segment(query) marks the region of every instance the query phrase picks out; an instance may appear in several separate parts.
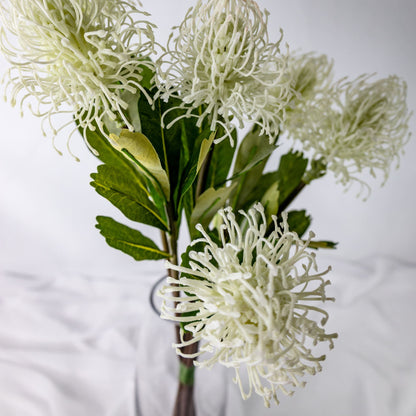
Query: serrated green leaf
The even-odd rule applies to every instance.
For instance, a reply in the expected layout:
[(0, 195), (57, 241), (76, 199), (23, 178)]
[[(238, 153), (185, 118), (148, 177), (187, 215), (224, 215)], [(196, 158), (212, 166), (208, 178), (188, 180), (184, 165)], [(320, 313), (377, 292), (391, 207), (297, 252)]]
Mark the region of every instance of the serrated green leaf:
[(112, 166), (102, 165), (97, 167), (97, 173), (90, 175), (94, 181), (90, 184), (95, 188), (98, 193), (107, 199), (121, 211), (125, 216), (131, 220), (154, 226), (164, 231), (168, 230), (167, 222), (165, 216), (159, 212), (158, 208), (152, 203), (147, 194), (135, 181), (132, 181), (130, 175), (124, 175), (124, 171)]
[(159, 249), (155, 243), (150, 238), (146, 237), (140, 232), (118, 222), (109, 217), (102, 216), (98, 216), (96, 226), (100, 231), (101, 234), (105, 237), (107, 244), (116, 249), (120, 250), (129, 255), (138, 261), (143, 260), (157, 260), (167, 258), (169, 258), (169, 254)]
[(121, 133), (119, 137), (115, 135), (110, 136), (114, 141), (117, 148), (121, 151), (127, 151), (127, 154), (133, 157), (133, 160), (150, 178), (155, 180), (158, 186), (162, 189), (163, 193), (168, 201), (170, 198), (170, 186), (168, 176), (162, 166), (158, 155), (155, 149), (149, 139), (141, 133), (137, 132), (131, 132), (125, 129)]
[(323, 158), (316, 160), (312, 160), (310, 169), (305, 173), (303, 180), (306, 184), (308, 184), (312, 181), (319, 178), (324, 176), (326, 174), (327, 170), (327, 166), (325, 161), (324, 158)]
[(109, 140), (96, 131), (87, 130), (86, 137), (88, 143), (97, 153), (97, 157), (108, 166), (111, 166), (116, 168), (123, 172), (123, 176), (127, 180), (133, 183), (137, 183), (142, 189), (145, 192), (150, 196), (149, 190), (147, 188), (147, 182), (148, 182), (144, 176), (130, 160), (123, 154), (118, 151), (109, 141)]
[(302, 237), (303, 235), (309, 227), (311, 223), (311, 216), (307, 215), (305, 210), (300, 210), (296, 211), (292, 211), (288, 212), (288, 217), (287, 221), (289, 226), (289, 230), (297, 233), (299, 237)]
[(219, 209), (223, 207), (229, 197), (235, 186), (235, 184), (228, 187), (223, 187), (218, 189), (210, 188), (201, 194), (196, 201), (191, 217), (190, 228), (191, 238), (194, 239), (195, 230), (195, 226), (198, 222), (205, 228), (207, 228), (213, 217)]

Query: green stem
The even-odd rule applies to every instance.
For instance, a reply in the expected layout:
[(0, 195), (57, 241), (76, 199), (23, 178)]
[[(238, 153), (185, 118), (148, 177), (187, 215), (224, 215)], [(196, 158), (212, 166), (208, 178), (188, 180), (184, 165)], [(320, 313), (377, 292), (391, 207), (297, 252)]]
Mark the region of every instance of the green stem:
[[(196, 412), (194, 402), (194, 379), (195, 367), (192, 359), (179, 356), (179, 382), (177, 394), (173, 416), (195, 416)], [(215, 145), (212, 145), (208, 154), (204, 161), (198, 176), (195, 192), (195, 201), (204, 191), (206, 187), (208, 173), (214, 151)], [(168, 216), (170, 220), (171, 229), (170, 240), (171, 263), (178, 264), (177, 247), (177, 235), (176, 228), (177, 224), (173, 221), (171, 204), (170, 202), (168, 210)], [(194, 343), (181, 348), (181, 352), (187, 355), (191, 355), (197, 352), (199, 347), (198, 343)], [(176, 326), (176, 336), (177, 344), (181, 342), (180, 326)], [(188, 333), (183, 333), (183, 341), (187, 341), (192, 338), (192, 334)], [(178, 278), (178, 273), (169, 269), (170, 277)], [(174, 296), (180, 297), (180, 290), (174, 292)]]
[[(173, 412), (173, 416), (195, 416), (194, 393), (194, 385), (193, 381), (194, 369), (193, 360), (184, 358), (179, 356), (179, 368), (180, 368), (178, 389), (174, 408)], [(173, 204), (174, 203), (170, 202), (167, 205), (167, 212), (170, 229), (169, 238), (167, 238), (166, 234), (162, 235), (162, 242), (167, 247), (170, 254), (170, 260), (172, 264), (178, 265), (178, 259), (177, 246), (178, 236), (177, 221), (175, 220)], [(181, 341), (180, 336), (180, 326), (176, 324), (175, 329), (176, 342), (179, 343)], [(178, 272), (174, 270), (168, 269), (168, 275), (173, 278), (178, 280)], [(182, 349), (183, 353), (193, 353), (195, 348), (191, 345)], [(180, 290), (173, 292), (174, 296), (179, 297), (180, 295)], [(185, 334), (185, 338), (187, 338), (187, 334)]]
[(169, 253), (169, 246), (168, 239), (165, 231), (160, 231), (162, 243), (163, 250), (168, 253)]

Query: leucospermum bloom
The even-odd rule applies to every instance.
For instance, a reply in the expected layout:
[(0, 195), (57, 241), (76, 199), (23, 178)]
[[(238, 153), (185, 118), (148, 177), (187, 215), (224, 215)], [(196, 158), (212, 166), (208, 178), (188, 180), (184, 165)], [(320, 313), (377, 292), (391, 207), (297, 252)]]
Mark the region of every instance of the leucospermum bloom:
[[(199, 109), (197, 125), (201, 125), (204, 119), (209, 119), (211, 130), (215, 130), (217, 124), (222, 124), (228, 134), (233, 127), (232, 121), (240, 128), (247, 121), (257, 123), (262, 129), (261, 134), (267, 135), (273, 141), (284, 116), (284, 110), (291, 96), (290, 81), (286, 72), (286, 58), (280, 51), (281, 38), (275, 43), (269, 43), (267, 28), (267, 12), (262, 12), (253, 0), (209, 0), (205, 2), (199, 0), (194, 8), (190, 9), (179, 27), (175, 38), (171, 35), (166, 54), (161, 59), (159, 81), (160, 95), (166, 99), (171, 96), (180, 98), (188, 107), (187, 117)], [(274, 93), (270, 94), (272, 88)]]
[(311, 151), (315, 159), (321, 159), (343, 185), (349, 185), (354, 181), (360, 182), (363, 188), (369, 190), (369, 186), (359, 177), (360, 173), (367, 171), (374, 177), (381, 173), (385, 183), (389, 174), (391, 166), (395, 161), (399, 166), (399, 158), (409, 137), (408, 128), (409, 113), (406, 102), (407, 88), (406, 83), (395, 75), (371, 82), (368, 76), (362, 76), (350, 83), (343, 80), (333, 85), (332, 90), (323, 95), (312, 97), (292, 113), (287, 121), (287, 128), (294, 140), (298, 140), (306, 151)]
[[(195, 365), (210, 368), (216, 362), (234, 368), (243, 398), (250, 396), (253, 390), (264, 398), (265, 405), (269, 406), (273, 398), (277, 403), (277, 391), (291, 395), (290, 387), (305, 385), (300, 379), (306, 374), (314, 374), (321, 369), (321, 362), (326, 356), (312, 354), (312, 347), (321, 341), (328, 341), (330, 349), (337, 334), (326, 334), (323, 327), (328, 317), (327, 312), (317, 304), (334, 299), (326, 297), (325, 289), (329, 282), (322, 277), (329, 271), (318, 272), (314, 254), (307, 249), (312, 233), (306, 243), (289, 230), (285, 216), (280, 226), (274, 217), (274, 230), (267, 236), (267, 223), (262, 205), (258, 204), (247, 212), (240, 211), (247, 222), (247, 230), (243, 232), (230, 208), (219, 211), (222, 222), (220, 234), (221, 244), (216, 244), (201, 226), (197, 226), (203, 237), (195, 241), (204, 245), (203, 250), (190, 252), (190, 267), (181, 267), (168, 263), (167, 267), (182, 273), (178, 279), (169, 278), (168, 282), (177, 286), (166, 286), (160, 291), (164, 300), (161, 318), (184, 322), (184, 328), (194, 336), (190, 341), (185, 341), (182, 330), (182, 342), (176, 345), (178, 354), (191, 358), (201, 355)], [(180, 348), (200, 341), (200, 352), (190, 356), (183, 353)], [(249, 391), (245, 392), (240, 377), (242, 369), (248, 373)], [(184, 295), (176, 299), (171, 293), (178, 290), (178, 284)], [(176, 302), (176, 307), (169, 306)]]
[(333, 68), (333, 62), (329, 60), (326, 55), (319, 55), (312, 53), (308, 53), (304, 54), (290, 54), (288, 61), (288, 71), (291, 77), (294, 94), (295, 104), (297, 106), (311, 98), (329, 94), (331, 90), (331, 84), (333, 76), (332, 70)]
[(1, 3), (0, 10), (1, 21), (0, 42), (1, 50), (12, 65), (5, 78), (6, 82), (5, 97), (8, 97), (13, 105), (20, 101), (21, 106), (33, 96), (37, 102), (35, 107), (30, 103), (31, 112), (49, 122), (55, 136), (56, 131), (51, 120), (52, 116), (61, 112), (72, 113), (82, 128), (95, 129), (96, 124), (103, 133), (103, 119), (115, 120), (131, 129), (131, 124), (124, 114), (128, 106), (124, 96), (129, 93), (134, 94), (141, 88), (143, 66), (150, 65), (146, 58), (154, 52), (153, 26), (142, 19), (145, 13), (138, 10), (133, 2), (126, 0), (6, 0)]

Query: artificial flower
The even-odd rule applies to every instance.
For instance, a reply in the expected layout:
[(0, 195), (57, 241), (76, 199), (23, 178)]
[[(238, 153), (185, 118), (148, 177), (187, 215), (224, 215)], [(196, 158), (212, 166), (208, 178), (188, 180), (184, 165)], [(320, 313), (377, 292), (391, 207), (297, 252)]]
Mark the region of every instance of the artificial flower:
[(308, 53), (304, 54), (290, 54), (288, 62), (288, 71), (291, 75), (292, 85), (294, 93), (295, 105), (300, 105), (300, 103), (314, 97), (319, 94), (327, 94), (330, 92), (331, 88), (333, 62), (329, 60), (326, 55), (319, 55), (312, 53)]
[[(262, 12), (254, 0), (209, 0), (205, 2), (199, 0), (196, 5), (187, 12), (184, 20), (178, 28), (176, 37), (171, 36), (166, 54), (161, 58), (159, 77), (159, 94), (165, 99), (172, 97), (179, 97), (187, 108), (186, 116), (198, 117), (197, 123), (200, 127), (205, 119), (209, 120), (211, 130), (215, 130), (220, 123), (231, 138), (230, 132), (235, 126), (242, 127), (246, 121), (257, 123), (262, 129), (261, 134), (266, 134), (273, 143), (284, 115), (284, 109), (290, 100), (291, 94), (290, 80), (286, 71), (286, 57), (280, 51), (281, 38), (275, 43), (269, 43), (267, 29), (267, 12)], [(274, 89), (274, 95), (270, 94), (270, 89)]]
[(338, 181), (347, 186), (356, 181), (362, 184), (361, 193), (365, 188), (369, 193), (369, 185), (359, 177), (361, 173), (367, 171), (374, 177), (381, 174), (384, 183), (388, 178), (391, 167), (394, 162), (398, 168), (400, 155), (409, 137), (408, 128), (409, 113), (406, 102), (407, 88), (406, 83), (397, 76), (391, 76), (371, 82), (370, 76), (362, 76), (353, 81), (342, 80), (334, 85), (323, 94), (313, 96), (293, 110), (286, 122), (286, 126), (292, 138), (300, 142), (305, 151), (310, 151), (314, 159), (323, 161), (329, 170), (333, 171)]
[(33, 96), (36, 101), (36, 107), (29, 103), (32, 112), (50, 123), (54, 136), (57, 132), (52, 121), (52, 116), (62, 112), (72, 113), (81, 128), (94, 130), (96, 125), (105, 134), (104, 120), (118, 121), (122, 125), (133, 128), (124, 113), (128, 106), (125, 96), (143, 89), (141, 85), (143, 68), (150, 65), (148, 58), (154, 51), (153, 26), (142, 19), (145, 13), (138, 10), (134, 2), (127, 0), (8, 0), (2, 2), (0, 8), (1, 23), (0, 44), (1, 49), (12, 65), (6, 76), (5, 98), (9, 97), (13, 106), (19, 101), (21, 106)]
[[(330, 282), (323, 277), (328, 270), (318, 273), (314, 254), (307, 249), (312, 233), (306, 243), (289, 230), (285, 214), (280, 225), (274, 216), (274, 228), (269, 234), (263, 206), (257, 203), (248, 213), (242, 212), (244, 226), (238, 224), (230, 207), (219, 212), (222, 222), (220, 229), (220, 243), (215, 243), (201, 226), (197, 226), (203, 237), (193, 242), (204, 247), (197, 251), (190, 251), (189, 267), (178, 266), (168, 263), (167, 268), (181, 272), (179, 279), (169, 278), (166, 286), (160, 291), (164, 300), (161, 317), (183, 323), (185, 330), (192, 334), (192, 340), (185, 341), (182, 329), (182, 342), (176, 345), (177, 353), (188, 358), (199, 358), (195, 365), (208, 368), (217, 363), (234, 368), (243, 398), (250, 396), (253, 390), (264, 398), (265, 405), (269, 406), (272, 399), (278, 402), (277, 395), (278, 390), (291, 395), (290, 387), (305, 385), (301, 378), (306, 374), (314, 374), (322, 369), (320, 362), (326, 357), (312, 353), (313, 345), (326, 340), (332, 349), (334, 334), (326, 334), (323, 327), (329, 315), (319, 304), (332, 299), (325, 296), (325, 288)], [(200, 342), (200, 351), (190, 357), (181, 350), (184, 346)], [(240, 376), (242, 369), (247, 372), (249, 383), (249, 391), (245, 392)], [(178, 291), (178, 284), (183, 294), (180, 298), (173, 296), (173, 292)]]

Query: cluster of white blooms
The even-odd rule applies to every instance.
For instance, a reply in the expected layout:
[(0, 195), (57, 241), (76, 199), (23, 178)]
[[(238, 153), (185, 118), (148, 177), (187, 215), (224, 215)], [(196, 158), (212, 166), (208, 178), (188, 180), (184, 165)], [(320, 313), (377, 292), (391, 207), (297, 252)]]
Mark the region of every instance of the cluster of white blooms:
[[(240, 127), (247, 121), (257, 123), (262, 129), (261, 133), (266, 135), (273, 141), (284, 116), (284, 111), (292, 95), (289, 78), (286, 69), (287, 57), (280, 53), (281, 38), (275, 43), (269, 43), (267, 29), (267, 12), (262, 12), (254, 0), (209, 0), (204, 3), (199, 0), (194, 8), (190, 9), (178, 29), (177, 38), (171, 36), (166, 54), (161, 58), (159, 87), (161, 96), (166, 99), (171, 96), (179, 97), (188, 108), (187, 117), (192, 114), (198, 118), (197, 124), (200, 126), (205, 118), (209, 118), (211, 130), (215, 130), (217, 124), (221, 124), (229, 134), (234, 122)], [(193, 110), (202, 108), (198, 114)]]
[[(243, 398), (247, 398), (253, 390), (264, 398), (265, 405), (269, 406), (272, 399), (278, 402), (276, 394), (279, 390), (287, 394), (291, 394), (287, 387), (304, 385), (300, 378), (307, 374), (314, 374), (321, 369), (320, 362), (326, 357), (312, 354), (312, 346), (322, 341), (327, 341), (332, 349), (336, 334), (326, 334), (323, 327), (328, 317), (327, 312), (314, 304), (334, 299), (325, 296), (325, 287), (330, 283), (322, 277), (328, 272), (317, 272), (314, 253), (306, 250), (313, 233), (305, 243), (289, 230), (285, 215), (282, 224), (278, 225), (274, 217), (274, 230), (267, 236), (267, 223), (262, 204), (257, 204), (246, 213), (239, 211), (245, 218), (247, 229), (243, 231), (230, 208), (219, 211), (222, 222), (220, 234), (221, 244), (215, 243), (202, 227), (197, 226), (203, 237), (193, 243), (204, 243), (204, 250), (190, 252), (190, 267), (181, 267), (168, 263), (167, 267), (182, 273), (178, 279), (169, 278), (166, 286), (160, 292), (164, 300), (161, 318), (182, 322), (193, 337), (190, 341), (185, 341), (182, 334), (182, 342), (176, 345), (178, 354), (194, 359), (201, 354), (208, 355), (205, 360), (200, 359), (195, 364), (202, 367), (210, 367), (216, 362), (234, 368)], [(180, 348), (200, 341), (200, 351), (190, 356), (183, 353)], [(241, 369), (248, 371), (249, 391), (245, 393), (240, 377)], [(178, 284), (184, 295), (178, 298), (172, 294), (178, 290)]]
[(146, 59), (154, 50), (153, 25), (140, 19), (146, 14), (138, 10), (131, 0), (6, 0), (1, 3), (0, 10), (1, 21), (0, 40), (1, 50), (13, 66), (7, 72), (5, 97), (8, 97), (14, 106), (20, 99), (21, 105), (32, 96), (37, 99), (37, 107), (30, 106), (34, 113), (49, 121), (54, 134), (56, 133), (50, 117), (62, 111), (62, 105), (68, 105), (81, 127), (92, 129), (97, 125), (103, 132), (103, 119), (107, 117), (131, 128), (131, 124), (124, 114), (128, 104), (123, 98), (123, 94), (134, 93), (142, 89), (141, 85), (143, 65), (150, 65)]
[(333, 171), (338, 181), (344, 185), (351, 185), (355, 180), (362, 184), (361, 190), (369, 190), (369, 186), (358, 175), (363, 172), (368, 172), (375, 177), (380, 172), (386, 182), (393, 162), (399, 163), (399, 158), (409, 137), (408, 128), (409, 113), (406, 102), (407, 88), (405, 82), (396, 76), (391, 76), (371, 82), (370, 76), (362, 76), (352, 81), (342, 80), (331, 85), (327, 83), (324, 88), (318, 89), (304, 100), (299, 101), (287, 118), (286, 127), (293, 139), (299, 141), (305, 151), (311, 151), (313, 159), (322, 159), (329, 170)]

